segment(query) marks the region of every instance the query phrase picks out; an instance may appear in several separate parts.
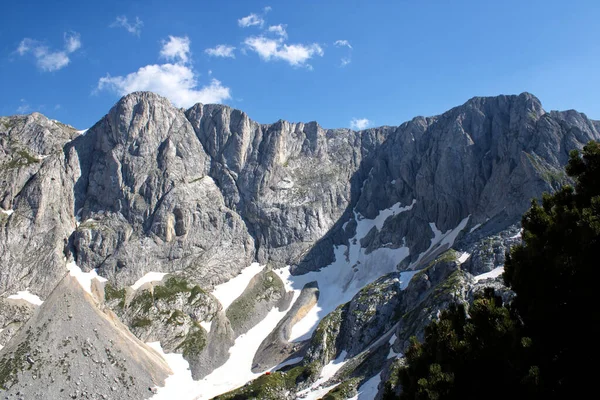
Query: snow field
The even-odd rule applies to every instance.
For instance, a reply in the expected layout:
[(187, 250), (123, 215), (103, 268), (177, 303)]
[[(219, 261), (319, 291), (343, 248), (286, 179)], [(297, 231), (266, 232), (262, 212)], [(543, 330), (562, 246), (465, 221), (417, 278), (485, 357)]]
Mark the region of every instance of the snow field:
[(161, 281), (167, 273), (154, 272), (150, 272), (145, 274), (142, 278), (138, 279), (131, 287), (135, 290), (139, 289), (140, 287), (146, 283), (152, 282)]
[(26, 301), (34, 305), (39, 306), (44, 303), (43, 302), (38, 296), (31, 293), (27, 288), (26, 290), (22, 291), (18, 291), (17, 294), (8, 296), (8, 299), (21, 299)]

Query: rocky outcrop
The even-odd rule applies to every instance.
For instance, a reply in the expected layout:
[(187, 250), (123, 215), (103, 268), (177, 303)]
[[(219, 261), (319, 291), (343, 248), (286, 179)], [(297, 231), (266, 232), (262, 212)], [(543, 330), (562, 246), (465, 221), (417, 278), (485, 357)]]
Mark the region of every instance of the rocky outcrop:
[(125, 97), (97, 124), (68, 146), (68, 158), (78, 165), (76, 191), (77, 215), (83, 222), (73, 234), (72, 244), (78, 263), (84, 270), (97, 268), (101, 274), (120, 284), (131, 284), (148, 271), (149, 265), (154, 271), (171, 272), (186, 270), (206, 289), (235, 276), (242, 267), (249, 264), (254, 254), (254, 245), (241, 218), (226, 206), (219, 189), (207, 174), (209, 159), (185, 115), (166, 99), (150, 93), (135, 93)]
[[(432, 249), (432, 240), (456, 228), (464, 220), (466, 224), (461, 234), (453, 238), (459, 240), (479, 225), (489, 225), (478, 234), (494, 234), (518, 222), (530, 203), (530, 199), (538, 197), (545, 191), (550, 191), (566, 181), (563, 169), (571, 149), (580, 148), (590, 140), (600, 140), (600, 132), (595, 124), (584, 115), (573, 111), (545, 113), (537, 97), (524, 93), (518, 96), (481, 97), (473, 99), (439, 116), (428, 118), (418, 117), (395, 128), (377, 150), (361, 184), (360, 196), (353, 208), (365, 218), (374, 218), (380, 211), (397, 203), (407, 205), (416, 200), (411, 212), (401, 213), (387, 220), (381, 229), (366, 237), (362, 246), (372, 251), (383, 246), (398, 247), (405, 243), (412, 251), (401, 268), (422, 267), (434, 257), (452, 246), (450, 242)], [(300, 264), (298, 271), (316, 269), (321, 266), (312, 255), (332, 251), (330, 243), (317, 244)], [(338, 238), (343, 236), (331, 231), (330, 236)], [(350, 223), (345, 230), (354, 229)], [(342, 230), (342, 225), (333, 227)]]
[(44, 297), (50, 293), (64, 274), (64, 251), (75, 222), (73, 215), (73, 181), (64, 163), (63, 146), (78, 134), (74, 128), (49, 120), (37, 112), (27, 116), (0, 118), (0, 255), (0, 294), (10, 295), (29, 287), (32, 293)]
[(28, 322), (0, 353), (0, 392), (3, 396), (18, 396), (29, 399), (70, 398), (105, 399), (145, 399), (150, 393), (149, 389), (162, 384), (171, 371), (160, 355), (133, 336), (110, 310), (101, 310), (95, 299), (84, 291), (74, 277), (66, 276)]

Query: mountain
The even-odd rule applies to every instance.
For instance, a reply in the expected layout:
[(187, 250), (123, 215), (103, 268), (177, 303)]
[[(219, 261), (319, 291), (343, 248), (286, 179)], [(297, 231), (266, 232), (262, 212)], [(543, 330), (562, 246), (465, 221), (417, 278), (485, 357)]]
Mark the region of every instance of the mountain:
[[(423, 327), (453, 300), (468, 301), (487, 284), (507, 298), (512, 294), (499, 281), (505, 251), (520, 240), (519, 220), (532, 199), (569, 181), (562, 171), (570, 150), (600, 138), (600, 124), (575, 111), (546, 112), (534, 95), (477, 97), (437, 117), (417, 117), (399, 126), (362, 130), (324, 129), (315, 122), (258, 124), (241, 111), (222, 105), (196, 105), (187, 110), (174, 108), (166, 98), (142, 91), (125, 96), (95, 125), (84, 132), (37, 114), (0, 118), (0, 346), (0, 391), (35, 399), (36, 393), (52, 393), (57, 398), (149, 398), (200, 398), (245, 396), (263, 398), (317, 398), (331, 391), (341, 398), (372, 398), (400, 363), (410, 335), (422, 335)], [(132, 384), (105, 392), (92, 390), (95, 381), (83, 380), (78, 384), (46, 374), (60, 354), (54, 351), (36, 361), (31, 342), (40, 342), (40, 348), (56, 349), (72, 322), (97, 350), (117, 342)], [(72, 364), (87, 372), (91, 365), (76, 347)], [(149, 343), (169, 362), (169, 367), (145, 343)], [(102, 325), (100, 339), (88, 331)]]

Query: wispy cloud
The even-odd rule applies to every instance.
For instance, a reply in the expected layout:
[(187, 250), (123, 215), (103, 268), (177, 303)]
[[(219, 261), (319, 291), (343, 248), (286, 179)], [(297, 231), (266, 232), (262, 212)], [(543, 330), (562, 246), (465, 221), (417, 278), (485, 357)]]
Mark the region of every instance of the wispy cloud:
[(40, 42), (36, 40), (28, 38), (24, 38), (20, 43), (16, 51), (19, 55), (23, 56), (30, 53), (34, 55), (38, 67), (44, 71), (54, 71), (59, 70), (67, 66), (70, 62), (69, 54), (70, 54), (78, 50), (82, 45), (79, 32), (68, 32), (64, 34), (64, 46), (63, 50), (52, 50)]
[[(251, 14), (245, 17), (238, 19), (238, 25), (241, 27), (245, 27), (243, 28), (254, 26), (258, 26), (262, 27), (264, 24), (264, 19), (258, 15), (254, 13), (251, 13)], [(270, 6), (269, 9), (270, 11)]]
[(271, 11), (272, 9), (272, 7), (271, 6), (267, 6), (263, 8), (263, 11), (265, 14)]
[(162, 42), (162, 47), (160, 53), (160, 57), (165, 59), (168, 61), (187, 63), (189, 58), (190, 52), (190, 39), (186, 36), (183, 37), (169, 36), (169, 39)]
[(347, 47), (350, 49), (352, 49), (352, 47), (348, 40), (336, 40), (334, 43), (335, 46), (338, 47)]
[(115, 21), (110, 25), (111, 28), (120, 27), (124, 28), (130, 33), (134, 35), (139, 37), (141, 34), (141, 29), (143, 26), (143, 22), (136, 15), (134, 23), (130, 23), (125, 15), (117, 16)]
[(278, 24), (279, 25), (269, 26), (269, 29), (268, 27), (267, 31), (275, 34), (283, 38), (287, 38), (286, 25)]
[(354, 118), (350, 121), (350, 127), (351, 129), (360, 130), (366, 129), (370, 124), (371, 126), (371, 121), (365, 118), (360, 119)]
[(213, 48), (209, 48), (205, 49), (205, 51), (208, 55), (216, 57), (231, 58), (235, 58), (234, 50), (236, 49), (235, 47), (221, 44)]
[(20, 99), (20, 103), (22, 103), (17, 107), (16, 112), (19, 114), (24, 114), (28, 113), (31, 109), (30, 105), (29, 105), (25, 99)]
[(148, 65), (140, 68), (136, 71), (124, 76), (113, 76), (108, 75), (99, 80), (96, 90), (109, 90), (124, 95), (136, 91), (152, 91), (167, 97), (176, 107), (189, 107), (197, 103), (220, 103), (231, 98), (230, 89), (222, 85), (219, 80), (212, 78), (209, 83), (203, 86), (199, 84), (197, 75), (189, 63), (190, 46), (191, 42), (188, 37), (181, 37), (169, 36), (168, 40), (164, 41), (160, 53), (160, 57), (172, 62), (161, 64)]
[(255, 36), (245, 39), (244, 43), (249, 49), (255, 52), (265, 61), (278, 60), (282, 60), (287, 62), (293, 66), (305, 66), (311, 68), (307, 61), (316, 56), (323, 56), (324, 52), (322, 48), (316, 43), (306, 45), (300, 44), (286, 44), (280, 39), (273, 39), (262, 36)]
[(346, 47), (350, 50), (347, 50), (348, 54), (347, 56), (341, 58), (340, 63), (340, 67), (344, 67), (351, 63), (352, 56), (351, 58), (353, 48), (348, 40), (337, 40), (334, 42), (334, 46), (339, 47)]

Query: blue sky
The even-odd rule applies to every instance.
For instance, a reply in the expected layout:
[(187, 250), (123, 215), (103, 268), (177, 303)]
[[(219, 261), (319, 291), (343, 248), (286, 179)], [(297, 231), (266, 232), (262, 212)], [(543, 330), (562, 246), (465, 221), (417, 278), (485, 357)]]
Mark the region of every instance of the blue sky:
[(283, 119), (294, 121), (317, 121), (326, 128), (397, 125), (417, 115), (436, 115), (475, 96), (513, 94), (528, 91), (540, 97), (545, 109), (576, 109), (600, 120), (600, 1), (455, 1), (439, 0), (373, 1), (266, 1), (68, 1), (22, 0), (6, 3), (0, 16), (0, 116), (37, 111), (83, 130), (99, 120), (124, 93), (135, 90), (154, 90), (168, 97), (176, 106), (187, 107), (197, 102), (219, 102), (241, 109), (263, 124)]

